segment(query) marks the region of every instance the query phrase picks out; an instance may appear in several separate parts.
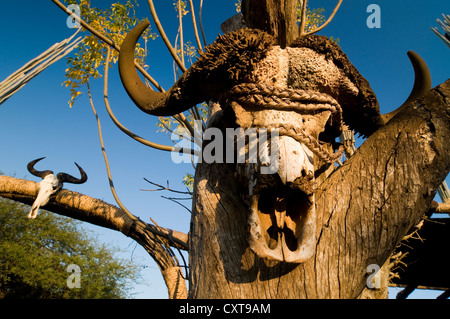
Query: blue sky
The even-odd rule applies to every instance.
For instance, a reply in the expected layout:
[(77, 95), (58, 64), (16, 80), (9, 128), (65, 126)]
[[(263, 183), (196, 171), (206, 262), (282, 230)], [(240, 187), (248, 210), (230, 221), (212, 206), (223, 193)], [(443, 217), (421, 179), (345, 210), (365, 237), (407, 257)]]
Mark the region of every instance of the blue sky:
[[(0, 170), (5, 174), (38, 181), (26, 171), (26, 165), (30, 160), (44, 156), (48, 157), (39, 164), (39, 168), (78, 174), (73, 161), (78, 163), (88, 172), (89, 180), (85, 185), (70, 185), (70, 189), (113, 203), (99, 143), (96, 123), (86, 95), (82, 95), (71, 109), (68, 105), (69, 91), (60, 85), (64, 80), (65, 60), (60, 60), (32, 81), (0, 107)], [(442, 13), (450, 13), (450, 3), (445, 0), (421, 1), (345, 0), (332, 23), (319, 34), (340, 38), (339, 44), (350, 60), (369, 82), (377, 95), (382, 113), (390, 112), (403, 103), (411, 90), (414, 80), (412, 67), (406, 55), (407, 50), (413, 50), (420, 54), (430, 68), (433, 86), (443, 83), (450, 75), (450, 50), (431, 32), (430, 27), (437, 26), (436, 18), (441, 18)], [(123, 203), (134, 213), (147, 222), (152, 218), (162, 226), (188, 232), (190, 214), (178, 205), (160, 197), (168, 193), (139, 191), (154, 188), (143, 180), (143, 177), (164, 185), (168, 179), (172, 188), (183, 190), (182, 179), (186, 172), (194, 173), (191, 164), (173, 164), (169, 153), (148, 148), (132, 140), (117, 129), (106, 114), (103, 101), (103, 81), (99, 80), (92, 83), (94, 102), (101, 120), (105, 143), (117, 192)], [(3, 1), (0, 13), (1, 40), (0, 55), (0, 81), (52, 45), (72, 35), (74, 31), (66, 26), (67, 16), (49, 0), (43, 1)], [(121, 258), (130, 258), (148, 266), (142, 273), (147, 284), (136, 286), (136, 298), (167, 298), (167, 291), (156, 265), (142, 248), (121, 234), (87, 224), (86, 229), (93, 230), (100, 240), (122, 248)], [(166, 144), (170, 142), (165, 134), (156, 133), (156, 119), (139, 111), (129, 99), (121, 85), (116, 66), (110, 71), (109, 96), (112, 107), (118, 119), (137, 134), (153, 141)], [(220, 32), (220, 24), (235, 13), (235, 0), (204, 0), (203, 19), (208, 43), (212, 42)], [(150, 43), (149, 72), (166, 90), (173, 84), (172, 62), (160, 37)], [(177, 29), (177, 17), (171, 0), (155, 0), (156, 10), (169, 38), (174, 41)], [(379, 4), (381, 11), (381, 29), (369, 29), (365, 21), (369, 15), (366, 11), (369, 4)], [(336, 1), (310, 1), (310, 7), (324, 7), (328, 16)], [(139, 1), (138, 16), (151, 18), (147, 1)], [(184, 19), (185, 37), (195, 43), (189, 17)], [(112, 1), (92, 0), (93, 6), (104, 8)], [(431, 297), (435, 295), (419, 292), (415, 296)], [(198, 1), (194, 1), (198, 10)]]

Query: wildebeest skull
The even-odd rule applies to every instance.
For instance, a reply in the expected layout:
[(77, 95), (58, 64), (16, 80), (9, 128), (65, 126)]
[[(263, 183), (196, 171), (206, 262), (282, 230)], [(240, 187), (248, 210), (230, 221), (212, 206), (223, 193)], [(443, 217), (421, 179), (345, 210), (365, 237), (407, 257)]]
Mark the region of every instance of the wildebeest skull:
[(34, 168), (35, 164), (46, 157), (42, 157), (32, 161), (28, 163), (27, 168), (29, 172), (35, 176), (42, 178), (42, 180), (39, 184), (39, 189), (38, 194), (31, 208), (28, 218), (32, 219), (36, 218), (40, 207), (45, 206), (48, 202), (52, 194), (54, 194), (62, 188), (64, 182), (76, 184), (81, 184), (87, 182), (87, 175), (83, 169), (76, 163), (75, 164), (80, 171), (81, 177), (77, 178), (65, 173), (59, 173), (55, 176), (51, 170), (39, 171)]
[[(310, 36), (301, 38), (285, 49), (279, 48), (269, 35), (261, 31), (249, 29), (238, 30), (219, 37), (181, 77), (167, 93), (158, 93), (145, 86), (138, 76), (133, 63), (135, 45), (141, 33), (148, 26), (148, 22), (143, 22), (133, 29), (123, 42), (119, 57), (119, 71), (125, 89), (137, 106), (145, 112), (154, 115), (174, 115), (202, 101), (216, 101), (215, 105), (219, 105), (209, 124), (220, 127), (234, 127), (276, 130), (279, 134), (278, 145), (278, 169), (276, 174), (261, 174), (261, 167), (267, 164), (260, 161), (256, 163), (236, 164), (236, 171), (248, 186), (245, 194), (241, 194), (249, 208), (249, 246), (258, 256), (274, 260), (295, 263), (303, 262), (313, 255), (316, 242), (316, 220), (314, 190), (318, 172), (333, 164), (342, 153), (334, 139), (341, 134), (345, 124), (362, 135), (370, 135), (395, 114), (380, 115), (377, 100), (368, 83), (359, 73), (336, 44), (322, 36)], [(418, 75), (413, 90), (408, 101), (415, 99), (430, 87), (425, 64), (415, 53), (408, 53)]]

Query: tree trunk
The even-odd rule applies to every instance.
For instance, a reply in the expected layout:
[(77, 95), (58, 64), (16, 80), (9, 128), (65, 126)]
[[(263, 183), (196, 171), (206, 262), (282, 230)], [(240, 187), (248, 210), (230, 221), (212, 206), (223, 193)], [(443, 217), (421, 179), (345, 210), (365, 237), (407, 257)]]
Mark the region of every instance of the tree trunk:
[(278, 40), (278, 44), (283, 48), (290, 45), (298, 36), (297, 13), (297, 0), (243, 0), (242, 5), (242, 11), (246, 25), (251, 28), (262, 30), (272, 35)]
[(249, 208), (239, 197), (246, 185), (240, 185), (235, 177), (234, 164), (211, 164), (199, 163), (196, 171), (193, 210), (190, 235), (190, 298), (356, 298), (361, 294), (371, 273), (368, 269), (369, 264), (382, 267), (400, 240), (429, 208), (437, 188), (450, 171), (450, 79), (443, 84), (432, 90), (421, 100), (416, 101), (368, 138), (355, 154), (318, 186), (316, 191), (317, 239), (315, 255), (305, 263), (291, 264), (260, 259), (250, 249), (246, 239), (248, 235), (247, 224)]

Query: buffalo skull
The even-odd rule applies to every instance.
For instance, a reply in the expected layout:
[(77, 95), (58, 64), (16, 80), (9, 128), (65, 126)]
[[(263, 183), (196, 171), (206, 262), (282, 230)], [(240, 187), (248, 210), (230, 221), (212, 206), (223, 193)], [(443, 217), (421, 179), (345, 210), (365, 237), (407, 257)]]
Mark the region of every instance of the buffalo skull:
[[(381, 116), (376, 97), (367, 81), (363, 78), (336, 44), (325, 37), (315, 35), (300, 38), (288, 47), (281, 48), (270, 35), (258, 30), (248, 29), (234, 31), (218, 38), (180, 78), (171, 89), (164, 93), (154, 92), (141, 81), (134, 66), (134, 49), (139, 36), (148, 25), (147, 21), (135, 27), (124, 40), (119, 56), (119, 71), (123, 85), (130, 97), (141, 110), (152, 115), (174, 115), (204, 101), (213, 101), (212, 113), (208, 125), (222, 128), (263, 129), (278, 133), (279, 138), (269, 143), (262, 143), (264, 149), (258, 152), (269, 153), (270, 143), (277, 143), (277, 171), (273, 174), (261, 174), (261, 168), (265, 166), (266, 162), (236, 164), (237, 176), (248, 186), (241, 196), (248, 207), (248, 240), (250, 248), (260, 257), (283, 262), (300, 263), (310, 258), (314, 253), (316, 242), (316, 219), (314, 191), (317, 183), (322, 181), (342, 153), (342, 146), (335, 141), (347, 126), (362, 135), (368, 136), (392, 118), (399, 110)], [(410, 96), (403, 106), (421, 96), (430, 89), (431, 83), (427, 67), (418, 54), (408, 52), (416, 74), (416, 79)]]

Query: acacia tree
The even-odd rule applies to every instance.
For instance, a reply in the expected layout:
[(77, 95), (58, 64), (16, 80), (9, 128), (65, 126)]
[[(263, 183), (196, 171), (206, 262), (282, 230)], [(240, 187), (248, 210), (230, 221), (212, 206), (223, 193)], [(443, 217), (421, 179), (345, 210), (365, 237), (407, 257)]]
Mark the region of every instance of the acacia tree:
[[(116, 196), (119, 207), (64, 189), (55, 194), (45, 209), (74, 218), (119, 231), (139, 242), (156, 261), (166, 282), (171, 298), (188, 297), (181, 266), (173, 253), (172, 248), (187, 250), (189, 254), (189, 297), (267, 298), (355, 298), (361, 295), (366, 284), (368, 266), (372, 264), (383, 265), (406, 233), (430, 207), (434, 191), (448, 174), (450, 150), (445, 142), (449, 135), (448, 99), (450, 87), (449, 81), (432, 90), (422, 60), (411, 54), (417, 74), (415, 87), (407, 103), (393, 114), (381, 116), (373, 92), (335, 44), (312, 34), (326, 24), (307, 32), (304, 19), (298, 24), (298, 2), (293, 0), (277, 1), (243, 1), (242, 6), (244, 20), (249, 29), (236, 31), (219, 38), (212, 46), (204, 49), (197, 35), (200, 58), (188, 69), (185, 65), (183, 39), (177, 51), (170, 45), (155, 11), (153, 1), (149, 0), (150, 10), (161, 36), (166, 43), (180, 72), (184, 72), (173, 88), (166, 93), (156, 94), (136, 79), (135, 65), (158, 90), (163, 91), (134, 58), (134, 45), (146, 24), (140, 24), (129, 33), (129, 41), (123, 44), (122, 48), (81, 20), (82, 25), (107, 45), (105, 53), (105, 104), (115, 124), (128, 135), (144, 144), (164, 150), (175, 150), (170, 146), (159, 145), (142, 139), (121, 125), (111, 112), (107, 96), (107, 71), (114, 51), (121, 51), (119, 67), (125, 87), (135, 103), (145, 112), (156, 115), (173, 115), (176, 122), (194, 137), (193, 119), (201, 119), (198, 103), (211, 100), (208, 125), (222, 129), (239, 126), (250, 127), (259, 115), (252, 107), (298, 109), (304, 111), (309, 105), (322, 116), (310, 118), (303, 114), (284, 126), (281, 132), (311, 150), (300, 167), (300, 171), (312, 165), (314, 173), (307, 171), (284, 186), (276, 179), (259, 179), (256, 175), (257, 197), (250, 197), (243, 185), (251, 185), (248, 174), (238, 178), (240, 167), (232, 163), (199, 163), (196, 170), (191, 228), (189, 235), (146, 223), (127, 210)], [(318, 62), (323, 54), (336, 65), (320, 76), (312, 71), (325, 67), (310, 60), (306, 65), (313, 66), (302, 73), (292, 73), (290, 88), (270, 87), (264, 74), (272, 74), (271, 81), (282, 81), (283, 69), (271, 63), (274, 53), (296, 55), (303, 50), (316, 52)], [(352, 129), (369, 136), (365, 143), (336, 170), (334, 164), (341, 152), (334, 153), (336, 146), (332, 138), (345, 130), (343, 121)], [(34, 201), (37, 183), (1, 176), (0, 181), (0, 195), (29, 204)], [(305, 135), (295, 127), (297, 122), (320, 121), (332, 118), (325, 132), (320, 128)], [(325, 80), (333, 82), (343, 72), (344, 89), (337, 98), (335, 89), (322, 85)], [(306, 16), (306, 0), (300, 3), (301, 18)], [(177, 1), (180, 21), (183, 15), (183, 6)], [(58, 1), (53, 1), (69, 14), (73, 14)], [(302, 87), (305, 77), (313, 87)], [(188, 118), (181, 112), (192, 106)], [(304, 89), (323, 90), (312, 95)], [(358, 112), (359, 117), (352, 117), (352, 112)], [(188, 1), (192, 12), (194, 2)], [(410, 156), (412, 149), (418, 158)]]

